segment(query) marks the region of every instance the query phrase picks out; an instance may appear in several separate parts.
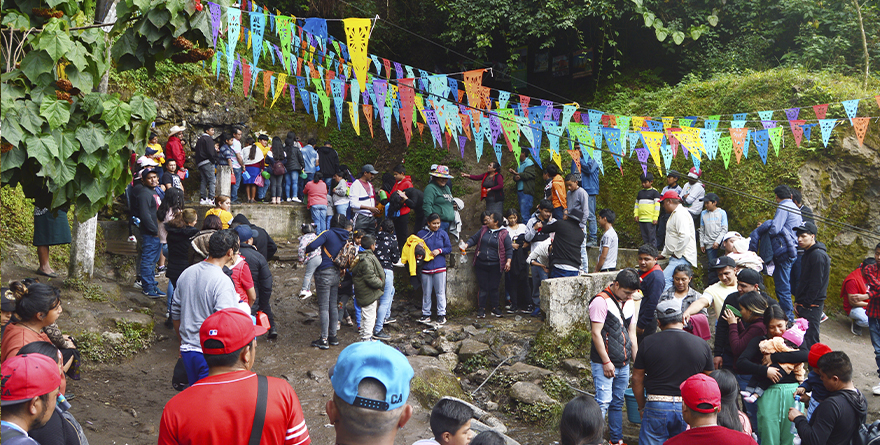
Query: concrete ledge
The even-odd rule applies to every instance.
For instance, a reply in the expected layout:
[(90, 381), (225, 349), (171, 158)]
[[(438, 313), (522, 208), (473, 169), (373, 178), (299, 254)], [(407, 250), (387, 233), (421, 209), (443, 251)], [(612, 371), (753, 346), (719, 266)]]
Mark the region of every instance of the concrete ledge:
[(561, 336), (568, 334), (571, 329), (578, 325), (589, 326), (589, 317), (588, 308), (591, 298), (597, 294), (613, 281), (618, 272), (604, 272), (575, 277), (549, 279), (543, 281), (540, 290), (540, 305), (546, 316), (545, 324), (555, 333)]

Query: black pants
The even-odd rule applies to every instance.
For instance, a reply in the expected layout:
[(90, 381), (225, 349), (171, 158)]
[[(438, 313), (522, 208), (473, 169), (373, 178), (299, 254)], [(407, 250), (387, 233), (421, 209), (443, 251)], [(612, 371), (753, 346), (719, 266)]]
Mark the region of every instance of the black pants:
[(656, 246), (658, 251), (662, 251), (664, 247), (665, 243), (666, 226), (670, 215), (669, 213), (666, 213), (661, 210), (660, 215), (658, 219), (658, 223), (655, 227), (656, 239)]
[(656, 226), (651, 222), (639, 222), (640, 232), (641, 230), (641, 236), (644, 244), (647, 244), (656, 247)]
[(405, 215), (401, 215), (397, 217), (392, 218), (394, 225), (395, 229), (395, 233), (399, 249), (402, 251), (403, 247), (406, 242), (409, 235), (408, 225), (409, 221), (409, 215), (412, 211)]
[(478, 301), (479, 308), (490, 311), (499, 307), (499, 287), (501, 279), (501, 270), (498, 263), (487, 264), (477, 261), (475, 268), (475, 272), (477, 279), (479, 288)]
[(375, 217), (361, 214), (355, 214), (354, 225), (354, 229), (363, 233), (364, 234), (368, 234), (375, 237), (376, 235), (376, 225), (377, 221)]
[(699, 214), (695, 215), (691, 214), (694, 224), (695, 231), (694, 229), (695, 236), (696, 246), (700, 246), (700, 235), (699, 231), (700, 225), (700, 216)]
[(819, 327), (824, 307), (824, 301), (815, 307), (808, 307), (796, 303), (795, 307), (799, 316), (805, 319), (809, 322), (809, 326), (804, 336), (802, 347), (808, 349), (814, 344), (820, 341), (820, 336)]
[(510, 297), (511, 310), (526, 309), (532, 306), (532, 294), (527, 270), (517, 273), (511, 270), (505, 274), (505, 285)]
[[(271, 294), (267, 293), (260, 292), (258, 296), (257, 300), (254, 306), (259, 311), (261, 311), (266, 314), (269, 321), (271, 327), (275, 328), (275, 323), (274, 316), (272, 311), (270, 302), (271, 300)], [(257, 313), (254, 311), (254, 315)]]

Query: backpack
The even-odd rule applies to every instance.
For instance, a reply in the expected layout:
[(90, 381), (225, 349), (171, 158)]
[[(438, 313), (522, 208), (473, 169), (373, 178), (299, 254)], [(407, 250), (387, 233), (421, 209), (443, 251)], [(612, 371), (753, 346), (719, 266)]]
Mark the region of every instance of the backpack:
[(283, 161), (277, 160), (273, 163), (272, 170), (272, 174), (277, 176), (284, 175), (287, 171), (286, 172), (286, 167)]
[(861, 424), (858, 430), (854, 435), (851, 442), (852, 445), (876, 445), (880, 444), (880, 419), (869, 424)]
[[(351, 241), (347, 241), (343, 247), (339, 251), (336, 256), (332, 258), (334, 265), (342, 271), (344, 271), (352, 267), (354, 260), (357, 256), (358, 252), (357, 246)], [(325, 253), (330, 257), (329, 252), (325, 249)]]

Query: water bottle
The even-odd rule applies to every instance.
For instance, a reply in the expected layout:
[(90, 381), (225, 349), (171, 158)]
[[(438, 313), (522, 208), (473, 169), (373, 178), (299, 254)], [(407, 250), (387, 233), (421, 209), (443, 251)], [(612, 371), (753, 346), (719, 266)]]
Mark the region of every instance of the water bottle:
[[(801, 439), (799, 438), (795, 423), (791, 421), (791, 430), (790, 430), (794, 437), (793, 440), (793, 445), (801, 445)], [(794, 408), (801, 412), (804, 410), (803, 403), (799, 400), (801, 400), (800, 395), (795, 395), (794, 398), (795, 399)]]
[(461, 251), (460, 262), (461, 264), (465, 264), (467, 262), (467, 258), (466, 249), (467, 245), (463, 241), (459, 243), (460, 253)]

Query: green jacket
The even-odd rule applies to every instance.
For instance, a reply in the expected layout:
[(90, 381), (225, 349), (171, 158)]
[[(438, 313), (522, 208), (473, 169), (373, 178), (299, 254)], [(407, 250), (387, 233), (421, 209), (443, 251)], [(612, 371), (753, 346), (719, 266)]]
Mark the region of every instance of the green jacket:
[(366, 250), (358, 254), (351, 269), (355, 295), (358, 304), (362, 307), (367, 306), (378, 300), (384, 294), (385, 277), (385, 273), (379, 260), (371, 250)]
[(531, 159), (527, 159), (524, 163), (527, 162), (529, 163), (519, 174), (522, 185), (522, 190), (517, 185), (517, 191), (522, 191), (527, 194), (534, 196), (536, 194), (535, 181), (538, 176), (538, 168)]
[(451, 190), (448, 184), (442, 188), (437, 183), (432, 180), (426, 187), (424, 191), (423, 202), (423, 210), (426, 217), (433, 213), (439, 214), (442, 222), (447, 222), (451, 223), (455, 221), (455, 217), (453, 207), (453, 198)]

